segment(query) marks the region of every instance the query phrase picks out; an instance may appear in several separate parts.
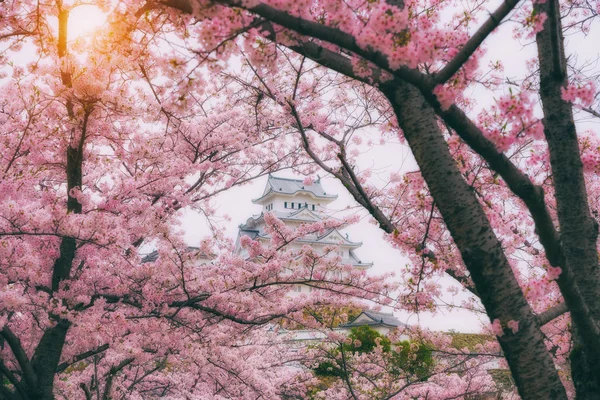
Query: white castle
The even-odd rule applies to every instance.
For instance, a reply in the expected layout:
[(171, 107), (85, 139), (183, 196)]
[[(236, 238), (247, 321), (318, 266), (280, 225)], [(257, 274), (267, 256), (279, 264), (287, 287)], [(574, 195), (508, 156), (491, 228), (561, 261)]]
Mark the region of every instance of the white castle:
[[(263, 194), (252, 202), (263, 207), (262, 214), (248, 218), (245, 224), (240, 225), (235, 251), (239, 254), (244, 255), (244, 251), (240, 246), (240, 238), (248, 235), (251, 239), (269, 241), (270, 237), (265, 231), (264, 214), (269, 211), (289, 227), (295, 228), (304, 223), (312, 223), (320, 221), (327, 217), (327, 211), (326, 206), (337, 198), (337, 195), (328, 194), (321, 185), (320, 179), (309, 185), (300, 180), (276, 177), (269, 175)], [(326, 246), (337, 246), (337, 253), (342, 259), (342, 264), (349, 264), (359, 269), (369, 269), (373, 264), (363, 262), (355, 255), (355, 250), (362, 246), (362, 242), (355, 242), (335, 228), (331, 228), (321, 234), (312, 234), (298, 239), (289, 246), (298, 248), (308, 244), (317, 251), (323, 251)], [(293, 290), (298, 292), (309, 291), (313, 289), (307, 286), (299, 285)]]
[[(240, 225), (237, 238), (235, 252), (243, 256), (247, 254), (240, 244), (240, 237), (247, 236), (254, 240), (269, 241), (271, 237), (265, 231), (264, 214), (268, 212), (272, 213), (289, 227), (295, 228), (304, 223), (312, 223), (320, 221), (328, 217), (327, 205), (337, 199), (337, 195), (327, 193), (319, 179), (310, 184), (305, 184), (303, 180), (276, 177), (269, 174), (263, 194), (259, 198), (252, 200), (253, 204), (262, 205), (262, 212), (247, 219), (246, 223)], [(369, 262), (364, 262), (356, 255), (355, 251), (362, 246), (362, 242), (352, 241), (347, 234), (343, 234), (339, 229), (332, 228), (322, 233), (308, 235), (298, 239), (289, 246), (299, 248), (304, 245), (311, 245), (317, 252), (322, 251), (328, 246), (336, 246), (338, 254), (342, 259), (342, 263), (351, 265), (355, 268), (363, 270), (370, 268), (373, 264)], [(348, 329), (354, 326), (368, 325), (383, 333), (402, 324), (392, 314), (365, 310), (351, 322), (340, 327)], [(311, 287), (304, 285), (296, 285), (290, 295), (313, 291)], [(316, 339), (307, 331), (307, 337), (298, 340)]]

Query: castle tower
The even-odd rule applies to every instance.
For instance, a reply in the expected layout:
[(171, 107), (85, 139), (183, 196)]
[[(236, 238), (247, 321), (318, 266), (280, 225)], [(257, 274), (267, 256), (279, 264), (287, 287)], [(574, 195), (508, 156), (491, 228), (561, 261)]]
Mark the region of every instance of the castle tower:
[[(240, 246), (240, 238), (245, 235), (255, 240), (270, 240), (269, 236), (265, 231), (264, 213), (270, 212), (290, 227), (296, 227), (304, 223), (314, 223), (327, 217), (327, 205), (336, 199), (337, 195), (327, 193), (319, 179), (308, 186), (300, 180), (276, 177), (269, 175), (263, 194), (258, 198), (253, 200), (253, 203), (263, 206), (261, 214), (248, 218), (245, 224), (240, 225), (236, 246), (236, 252), (243, 255), (245, 251)], [(332, 228), (320, 234), (307, 235), (289, 246), (299, 247), (308, 244), (318, 251), (328, 246), (338, 246), (338, 254), (342, 259), (342, 263), (352, 265), (356, 268), (365, 269), (371, 267), (372, 263), (361, 262), (355, 252), (363, 243), (351, 241), (347, 234), (343, 234), (339, 229)], [(293, 289), (296, 293), (307, 292), (312, 288), (299, 285)]]

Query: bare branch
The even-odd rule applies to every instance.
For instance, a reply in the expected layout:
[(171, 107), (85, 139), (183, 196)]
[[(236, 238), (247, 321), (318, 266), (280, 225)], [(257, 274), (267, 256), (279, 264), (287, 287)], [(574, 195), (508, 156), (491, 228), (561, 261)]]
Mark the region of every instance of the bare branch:
[(493, 30), (499, 26), (502, 21), (516, 6), (520, 0), (505, 0), (489, 17), (473, 35), (455, 56), (452, 60), (445, 65), (441, 70), (434, 75), (434, 79), (437, 84), (442, 84), (449, 80), (465, 63), (479, 47), (486, 38), (490, 35)]
[(82, 353), (73, 357), (71, 361), (62, 363), (57, 366), (56, 372), (58, 373), (62, 372), (66, 369), (71, 365), (84, 359), (100, 353), (106, 351), (109, 347), (108, 343), (100, 346), (95, 349)]
[(112, 383), (115, 375), (128, 365), (132, 363), (136, 358), (133, 357), (125, 359), (115, 366), (111, 367), (109, 371), (106, 376), (106, 380), (104, 392), (101, 400), (107, 400), (111, 399), (110, 392), (112, 388)]
[(590, 114), (595, 117), (600, 118), (600, 112), (596, 111), (589, 107), (583, 107), (580, 109)]
[(566, 303), (562, 302), (537, 315), (538, 322), (540, 326), (542, 326), (548, 323), (569, 311)]
[(37, 377), (28, 357), (23, 348), (20, 340), (6, 324), (0, 333), (9, 345), (21, 369), (26, 385), (32, 387), (37, 387)]

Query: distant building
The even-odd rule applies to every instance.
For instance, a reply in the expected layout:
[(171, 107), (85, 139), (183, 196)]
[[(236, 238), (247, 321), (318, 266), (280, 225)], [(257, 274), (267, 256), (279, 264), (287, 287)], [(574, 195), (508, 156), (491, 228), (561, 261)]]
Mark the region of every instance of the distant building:
[[(328, 205), (338, 197), (334, 194), (328, 193), (322, 185), (320, 179), (308, 185), (302, 180), (276, 177), (269, 175), (265, 188), (261, 196), (251, 201), (262, 206), (262, 212), (247, 219), (246, 223), (240, 225), (236, 245), (236, 252), (241, 255), (246, 255), (245, 251), (240, 244), (241, 237), (248, 236), (254, 240), (270, 241), (270, 237), (265, 230), (264, 214), (268, 212), (272, 213), (289, 227), (297, 227), (301, 224), (318, 222), (328, 217)], [(358, 269), (365, 270), (371, 267), (372, 263), (362, 261), (355, 252), (363, 243), (350, 240), (348, 235), (341, 232), (340, 229), (333, 228), (321, 233), (317, 233), (300, 238), (290, 244), (290, 248), (298, 248), (308, 244), (318, 252), (329, 246), (337, 246), (337, 255), (341, 257), (341, 263), (349, 264)], [(346, 331), (355, 326), (369, 325), (381, 333), (386, 333), (403, 324), (390, 313), (363, 311), (358, 317), (346, 324), (342, 325), (337, 329)], [(321, 335), (313, 331), (302, 331), (297, 340), (314, 340)], [(312, 288), (305, 285), (296, 285), (289, 295), (311, 292)]]
[[(303, 180), (276, 177), (269, 174), (263, 194), (251, 202), (262, 206), (262, 211), (259, 215), (251, 216), (245, 223), (240, 225), (234, 251), (241, 256), (247, 256), (247, 252), (241, 245), (240, 240), (243, 236), (247, 236), (254, 240), (269, 241), (270, 237), (265, 230), (264, 214), (268, 212), (272, 213), (289, 227), (297, 227), (301, 224), (318, 222), (328, 217), (327, 205), (337, 199), (337, 195), (326, 192), (319, 179), (308, 186)], [(305, 245), (309, 245), (319, 252), (330, 246), (336, 246), (337, 255), (341, 257), (341, 262), (358, 269), (365, 270), (371, 267), (372, 263), (363, 261), (356, 255), (355, 251), (362, 246), (362, 242), (354, 242), (345, 234), (340, 231), (342, 227), (329, 229), (324, 232), (316, 233), (300, 238), (288, 246), (298, 249)], [(354, 320), (340, 326), (335, 330), (348, 331), (353, 327), (367, 325), (384, 334), (397, 327), (404, 325), (390, 313), (370, 311), (364, 310)], [(198, 265), (210, 264), (216, 256), (212, 254), (205, 254), (196, 247), (189, 246), (188, 251), (196, 254)], [(295, 340), (321, 340), (322, 333), (310, 331), (298, 331)], [(291, 296), (311, 292), (313, 288), (306, 285), (297, 285), (289, 292)], [(156, 250), (142, 257), (142, 263), (154, 262), (160, 257)]]
[(357, 317), (347, 323), (340, 325), (339, 328), (344, 330), (348, 330), (354, 327), (368, 326), (380, 333), (384, 335), (397, 328), (405, 325), (395, 318), (392, 313), (388, 313), (375, 311), (363, 310)]
[[(261, 214), (250, 217), (245, 224), (240, 225), (235, 251), (239, 254), (244, 255), (245, 251), (240, 245), (240, 238), (248, 235), (251, 239), (269, 241), (270, 237), (265, 231), (264, 213), (270, 212), (287, 225), (294, 228), (305, 223), (314, 223), (322, 220), (327, 217), (327, 205), (338, 197), (326, 192), (319, 179), (308, 186), (301, 180), (282, 178), (269, 175), (263, 194), (252, 202), (263, 207)], [(362, 242), (354, 242), (345, 234), (338, 229), (333, 228), (323, 232), (305, 236), (290, 244), (290, 248), (298, 248), (308, 244), (318, 251), (322, 250), (327, 246), (337, 246), (337, 253), (342, 259), (342, 263), (351, 265), (359, 269), (366, 269), (372, 266), (372, 263), (364, 262), (356, 255), (355, 250), (362, 246)], [(307, 292), (312, 289), (307, 286), (299, 285), (293, 289), (298, 293)]]
[[(375, 311), (363, 310), (360, 314), (350, 321), (332, 329), (337, 332), (341, 332), (347, 334), (352, 328), (364, 326), (368, 326), (383, 335), (387, 335), (390, 331), (406, 325), (401, 322), (390, 313)], [(325, 339), (326, 335), (324, 332), (312, 330), (295, 330), (289, 342), (318, 342)], [(408, 336), (402, 336), (401, 340), (408, 340)], [(290, 333), (287, 331), (281, 331), (285, 333)]]

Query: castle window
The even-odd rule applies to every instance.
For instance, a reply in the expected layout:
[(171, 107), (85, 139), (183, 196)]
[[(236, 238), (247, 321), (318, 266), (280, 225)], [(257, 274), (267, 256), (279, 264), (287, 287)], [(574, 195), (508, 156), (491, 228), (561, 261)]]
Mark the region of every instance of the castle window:
[(291, 208), (294, 209), (295, 204), (293, 201), (291, 204)]
[(315, 206), (316, 205), (312, 204), (312, 210), (315, 211)]
[(288, 203), (286, 202), (284, 202), (284, 208), (288, 208)]

